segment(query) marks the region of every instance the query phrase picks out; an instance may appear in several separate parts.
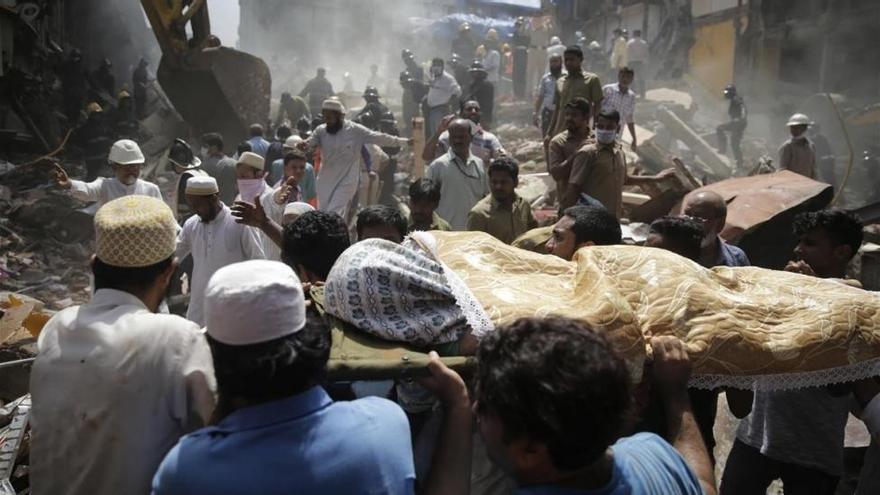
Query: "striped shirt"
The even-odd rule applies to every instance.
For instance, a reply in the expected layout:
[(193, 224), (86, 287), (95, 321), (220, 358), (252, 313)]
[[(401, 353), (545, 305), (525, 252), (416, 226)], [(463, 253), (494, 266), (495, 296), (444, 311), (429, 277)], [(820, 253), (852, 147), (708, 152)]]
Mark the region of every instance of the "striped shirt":
[(619, 83), (608, 84), (603, 87), (603, 93), (604, 97), (602, 101), (602, 111), (609, 111), (615, 110), (619, 112), (621, 117), (621, 122), (629, 124), (634, 122), (635, 93), (629, 88), (625, 94), (620, 91)]

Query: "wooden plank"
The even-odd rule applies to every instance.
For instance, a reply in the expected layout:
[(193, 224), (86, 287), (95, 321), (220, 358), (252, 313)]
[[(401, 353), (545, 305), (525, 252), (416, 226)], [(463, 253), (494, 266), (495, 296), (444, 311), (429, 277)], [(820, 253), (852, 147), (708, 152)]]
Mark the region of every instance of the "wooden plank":
[(425, 162), (422, 156), (425, 146), (424, 119), (421, 117), (417, 117), (413, 119), (412, 126), (413, 149), (414, 161), (413, 169), (411, 173), (411, 180), (415, 181), (416, 180), (424, 177), (425, 173)]

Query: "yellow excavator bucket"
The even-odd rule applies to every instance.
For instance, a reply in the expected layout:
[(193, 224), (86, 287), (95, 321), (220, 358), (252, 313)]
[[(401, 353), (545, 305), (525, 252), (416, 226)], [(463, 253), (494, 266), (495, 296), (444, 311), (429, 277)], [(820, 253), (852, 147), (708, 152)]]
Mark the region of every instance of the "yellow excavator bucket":
[(211, 35), (207, 0), (140, 0), (163, 54), (157, 73), (158, 82), (181, 117), (198, 132), (220, 132), (230, 151), (239, 140), (248, 138), (247, 129), (250, 124), (267, 122), (271, 93), (271, 79), (268, 66), (258, 57), (220, 45), (220, 40)]
[(164, 55), (157, 73), (157, 79), (173, 105), (184, 120), (200, 133), (219, 131), (228, 147), (234, 147), (236, 143), (248, 137), (247, 130), (249, 125), (255, 123), (265, 124), (269, 114), (271, 79), (269, 69), (265, 62), (258, 57), (226, 47), (205, 49), (188, 57), (187, 63), (179, 65), (169, 62)]

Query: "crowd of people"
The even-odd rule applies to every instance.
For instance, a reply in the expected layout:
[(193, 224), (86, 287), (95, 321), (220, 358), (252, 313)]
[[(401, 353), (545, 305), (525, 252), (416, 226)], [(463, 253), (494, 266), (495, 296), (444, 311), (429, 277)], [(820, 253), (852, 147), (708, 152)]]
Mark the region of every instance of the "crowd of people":
[[(100, 165), (109, 164), (113, 176), (73, 180), (60, 164), (51, 171), (56, 185), (95, 207), (94, 293), (90, 302), (58, 312), (41, 332), (31, 380), (33, 437), (30, 456), (32, 493), (414, 493), (511, 493), (758, 494), (780, 477), (788, 494), (832, 494), (843, 472), (844, 425), (852, 405), (872, 433), (880, 432), (880, 385), (875, 378), (839, 386), (777, 392), (741, 390), (708, 391), (688, 388), (690, 362), (683, 343), (670, 335), (651, 337), (652, 360), (640, 382), (634, 382), (600, 328), (560, 317), (520, 319), (477, 340), (456, 315), (424, 314), (424, 334), (451, 329), (433, 348), (415, 331), (410, 342), (431, 353), (427, 370), (414, 380), (400, 379), (376, 397), (353, 384), (325, 380), (332, 341), (328, 323), (316, 309), (310, 289), (328, 282), (343, 263), (345, 280), (358, 280), (357, 260), (368, 259), (377, 245), (401, 245), (415, 231), (479, 231), (519, 248), (576, 262), (579, 249), (622, 244), (623, 187), (661, 181), (670, 171), (655, 176), (629, 175), (621, 141), (625, 130), (638, 150), (633, 110), (644, 93), (648, 48), (640, 33), (616, 32), (609, 64), (618, 82), (602, 86), (599, 74), (586, 70), (582, 45), (548, 47), (548, 69), (535, 92), (533, 124), (541, 129), (548, 171), (556, 183), (557, 222), (540, 227), (529, 203), (516, 193), (521, 170), (492, 129), (502, 47), (491, 30), (483, 44), (473, 43), (465, 25), (452, 46), (456, 57), (431, 59), (427, 75), (409, 50), (403, 50), (403, 130), (372, 85), (364, 90), (364, 106), (354, 115), (336, 95), (322, 68), (297, 96), (283, 92), (271, 135), (257, 122), (231, 158), (225, 135), (204, 134), (198, 153), (180, 139), (166, 153), (177, 180), (166, 203), (158, 186), (139, 177), (145, 158), (135, 139), (120, 139), (106, 146)], [(651, 223), (646, 246), (673, 252), (707, 268), (749, 266), (747, 254), (721, 238), (728, 206), (717, 193), (698, 191), (685, 197), (681, 216), (664, 216)], [(798, 215), (791, 226), (798, 243), (786, 270), (817, 277), (842, 279), (862, 242), (862, 223), (852, 213), (830, 209)], [(805, 135), (811, 119), (798, 113), (787, 122), (793, 138), (781, 148), (780, 167), (815, 178), (816, 148)], [(428, 261), (393, 261), (375, 276), (386, 289), (421, 291), (442, 271)], [(725, 393), (732, 413), (743, 419), (717, 491), (714, 470), (714, 427), (719, 393)], [(403, 201), (396, 200), (397, 154), (415, 144), (407, 130), (413, 116), (425, 117), (424, 176), (407, 180)], [(731, 84), (729, 122), (717, 128), (739, 161), (746, 106)], [(476, 355), (474, 374), (463, 376), (444, 365), (439, 355)], [(166, 295), (176, 286), (190, 298), (184, 317), (169, 314)], [(866, 494), (880, 490), (880, 477), (866, 460), (859, 491)], [(519, 74), (526, 37), (521, 29), (511, 52), (513, 74)], [(514, 78), (513, 92), (523, 98), (528, 90)]]

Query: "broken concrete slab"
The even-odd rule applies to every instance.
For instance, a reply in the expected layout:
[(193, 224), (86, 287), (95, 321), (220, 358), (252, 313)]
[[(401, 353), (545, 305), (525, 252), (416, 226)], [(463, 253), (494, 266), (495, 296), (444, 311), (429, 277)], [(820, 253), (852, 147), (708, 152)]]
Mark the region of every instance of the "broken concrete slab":
[(678, 116), (667, 108), (660, 108), (656, 113), (657, 118), (667, 127), (673, 137), (684, 143), (706, 166), (706, 174), (715, 181), (731, 177), (733, 170), (733, 165), (726, 157), (720, 154), (704, 140)]

